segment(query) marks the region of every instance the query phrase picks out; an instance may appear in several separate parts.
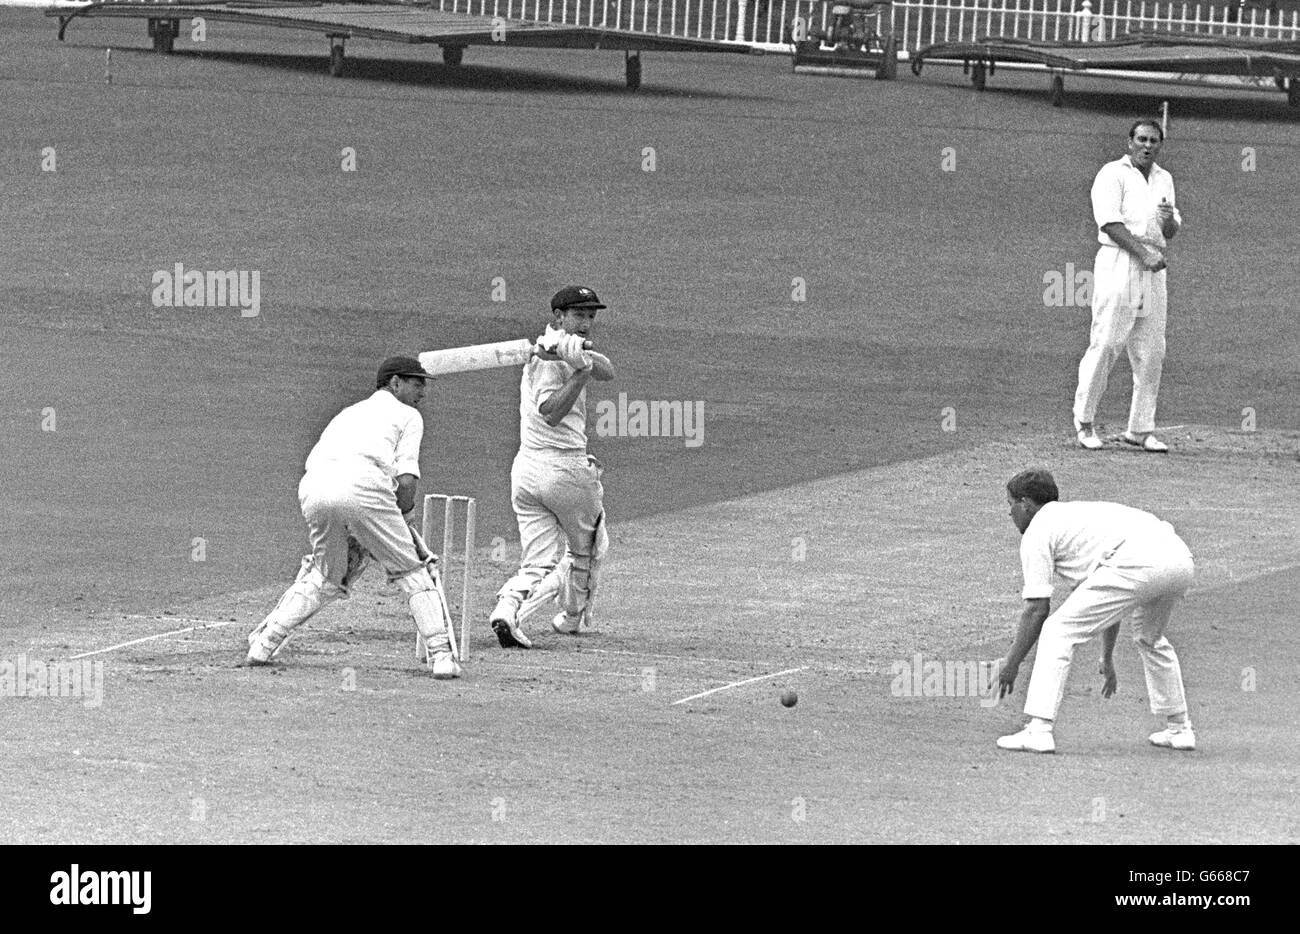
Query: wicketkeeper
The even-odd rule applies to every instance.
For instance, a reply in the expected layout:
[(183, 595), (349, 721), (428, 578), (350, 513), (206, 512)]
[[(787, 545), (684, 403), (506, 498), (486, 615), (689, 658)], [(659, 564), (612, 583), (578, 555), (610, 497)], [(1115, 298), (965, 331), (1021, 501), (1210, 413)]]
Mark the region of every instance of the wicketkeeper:
[(502, 647), (530, 648), (532, 644), (521, 628), (522, 620), (554, 597), (563, 609), (551, 621), (558, 633), (575, 634), (590, 623), (600, 564), (608, 547), (600, 466), (587, 454), (586, 387), (590, 380), (611, 381), (616, 374), (607, 356), (583, 348), (592, 331), (597, 310), (606, 308), (590, 288), (568, 285), (551, 299), (552, 321), (536, 344), (544, 353), (524, 365), (520, 396), (520, 447), (511, 471), (512, 500), (521, 538), (521, 568), (501, 588), (490, 622)]
[(407, 596), (410, 612), (428, 650), (426, 661), (436, 679), (456, 678), (462, 673), (453, 651), (437, 586), (425, 560), (418, 554), (405, 515), (414, 509), (424, 422), (417, 407), (425, 396), (427, 375), (414, 357), (397, 356), (386, 359), (378, 370), (375, 393), (335, 415), (308, 456), (305, 474), (299, 486), (299, 501), (308, 529), (313, 553), (305, 557), (296, 580), (269, 615), (249, 635), (248, 665), (267, 665), (293, 631), (329, 602), (346, 596), (372, 555)]

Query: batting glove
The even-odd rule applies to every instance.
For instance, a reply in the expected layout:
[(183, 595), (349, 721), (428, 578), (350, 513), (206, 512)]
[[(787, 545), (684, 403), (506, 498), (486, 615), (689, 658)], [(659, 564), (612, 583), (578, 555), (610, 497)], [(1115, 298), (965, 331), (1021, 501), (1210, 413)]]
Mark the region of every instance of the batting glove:
[(547, 353), (555, 353), (560, 342), (567, 335), (564, 331), (548, 327), (544, 333), (539, 337), (535, 343), (536, 348)]
[(573, 334), (565, 334), (555, 351), (562, 359), (576, 370), (588, 370), (593, 364), (592, 357), (584, 348), (585, 339), (579, 335)]

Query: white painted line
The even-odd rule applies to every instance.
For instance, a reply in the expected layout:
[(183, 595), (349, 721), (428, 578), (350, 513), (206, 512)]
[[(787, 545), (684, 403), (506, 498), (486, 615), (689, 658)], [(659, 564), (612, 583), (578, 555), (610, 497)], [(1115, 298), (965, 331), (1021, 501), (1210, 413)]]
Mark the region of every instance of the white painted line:
[(807, 670), (808, 666), (801, 666), (734, 682), (674, 701), (672, 705), (678, 705), (737, 687), (801, 671)]
[(152, 635), (132, 640), (101, 649), (72, 656), (70, 660), (75, 660), (105, 653), (149, 641), (200, 630), (213, 629), (225, 626), (233, 625), (236, 621), (209, 621), (204, 625), (193, 626), (177, 630)]

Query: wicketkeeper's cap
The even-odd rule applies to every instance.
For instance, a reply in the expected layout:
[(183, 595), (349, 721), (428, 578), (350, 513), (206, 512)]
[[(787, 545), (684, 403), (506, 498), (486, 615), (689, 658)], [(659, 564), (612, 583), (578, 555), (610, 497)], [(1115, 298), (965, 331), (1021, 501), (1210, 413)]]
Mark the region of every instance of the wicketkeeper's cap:
[(376, 388), (383, 388), (393, 376), (425, 379), (426, 381), (433, 378), (423, 368), (418, 359), (412, 357), (399, 355), (390, 357), (384, 360), (380, 366), (376, 378)]
[(553, 311), (561, 311), (572, 308), (597, 309), (603, 309), (608, 307), (601, 303), (595, 292), (588, 287), (570, 285), (562, 289), (554, 295), (551, 301), (551, 307)]

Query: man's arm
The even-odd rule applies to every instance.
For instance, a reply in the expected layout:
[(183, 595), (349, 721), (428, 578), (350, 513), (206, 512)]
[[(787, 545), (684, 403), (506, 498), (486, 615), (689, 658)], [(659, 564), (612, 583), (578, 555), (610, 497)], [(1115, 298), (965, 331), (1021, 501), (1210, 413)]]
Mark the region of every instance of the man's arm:
[(1127, 228), (1123, 223), (1116, 221), (1104, 225), (1099, 229), (1108, 236), (1121, 248), (1133, 255), (1145, 270), (1154, 272), (1166, 268), (1166, 263), (1163, 256), (1159, 250), (1138, 240)]
[(570, 411), (588, 382), (592, 378), (595, 367), (594, 362), (592, 367), (584, 370), (576, 370), (561, 387), (540, 404), (538, 410), (549, 426), (556, 427)]
[(1032, 598), (1026, 600), (1020, 619), (1015, 639), (999, 670), (999, 698), (1008, 694), (1013, 690), (1019, 666), (1039, 637), (1043, 625), (1050, 614), (1050, 598)]
[(1157, 207), (1161, 231), (1166, 241), (1171, 240), (1180, 229), (1180, 221), (1175, 208), (1167, 199), (1162, 198), (1161, 202)]
[(414, 509), (415, 503), (416, 486), (418, 478), (411, 474), (402, 474), (397, 477), (397, 483), (396, 498), (398, 507), (403, 516), (409, 513)]
[(1016, 668), (1022, 662), (1039, 637), (1043, 624), (1050, 614), (1050, 598), (1039, 598), (1026, 600), (1020, 619), (1017, 633), (1012, 646), (1007, 655), (1007, 664)]
[(1117, 677), (1113, 662), (1113, 652), (1121, 624), (1117, 622), (1103, 631), (1102, 636), (1102, 654), (1100, 662), (1099, 672), (1103, 677), (1102, 697), (1108, 698), (1114, 695), (1117, 689)]

